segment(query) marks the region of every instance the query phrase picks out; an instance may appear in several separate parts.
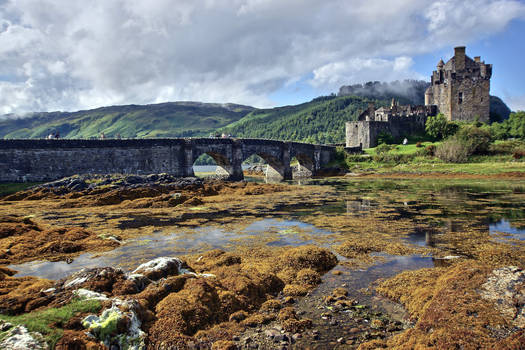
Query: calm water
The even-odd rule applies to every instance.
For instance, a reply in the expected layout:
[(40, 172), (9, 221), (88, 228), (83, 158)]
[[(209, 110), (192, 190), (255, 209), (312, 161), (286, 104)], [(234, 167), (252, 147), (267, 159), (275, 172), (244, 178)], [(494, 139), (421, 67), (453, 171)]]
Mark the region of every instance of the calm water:
[(84, 268), (111, 266), (119, 267), (126, 271), (131, 271), (139, 264), (153, 259), (160, 256), (178, 256), (194, 252), (200, 252), (212, 249), (230, 249), (235, 245), (251, 245), (255, 240), (259, 241), (264, 240), (268, 246), (296, 246), (315, 243), (313, 238), (330, 234), (330, 232), (318, 229), (311, 225), (300, 221), (290, 220), (263, 219), (255, 221), (246, 227), (238, 230), (225, 230), (214, 226), (191, 229), (185, 228), (169, 234), (159, 233), (129, 240), (110, 252), (100, 253), (85, 253), (77, 257), (69, 264), (63, 261), (56, 262), (42, 261), (36, 261), (9, 266), (19, 272), (16, 276), (25, 276), (29, 275), (52, 279), (59, 279)]
[[(377, 210), (388, 210), (404, 218), (435, 223), (436, 231), (422, 230), (416, 227), (403, 238), (409, 244), (432, 247), (443, 230), (450, 232), (461, 230), (466, 221), (500, 240), (506, 237), (525, 240), (525, 200), (522, 182), (497, 183), (483, 182), (418, 181), (384, 180), (364, 181), (317, 180), (312, 183), (335, 187), (341, 196), (341, 201), (324, 206), (321, 210), (326, 213), (359, 217)], [(126, 241), (119, 247), (110, 252), (94, 254), (88, 253), (78, 256), (72, 263), (39, 261), (8, 266), (18, 272), (17, 276), (33, 275), (57, 280), (85, 267), (117, 266), (126, 271), (132, 270), (140, 263), (161, 256), (176, 256), (219, 248), (228, 250), (237, 245), (265, 244), (269, 246), (295, 246), (307, 244), (316, 244), (328, 247), (337, 237), (337, 232), (329, 232), (302, 221), (304, 216), (319, 215), (319, 208), (312, 209), (303, 207), (285, 212), (280, 211), (278, 218), (259, 219), (235, 229), (229, 229), (206, 225), (196, 228), (179, 228), (167, 233), (157, 233)], [(377, 264), (363, 271), (354, 271), (351, 278), (355, 286), (363, 286), (380, 277), (386, 277), (404, 270), (433, 266), (433, 257), (409, 256), (387, 256), (387, 262)], [(509, 234), (502, 238), (496, 232)]]

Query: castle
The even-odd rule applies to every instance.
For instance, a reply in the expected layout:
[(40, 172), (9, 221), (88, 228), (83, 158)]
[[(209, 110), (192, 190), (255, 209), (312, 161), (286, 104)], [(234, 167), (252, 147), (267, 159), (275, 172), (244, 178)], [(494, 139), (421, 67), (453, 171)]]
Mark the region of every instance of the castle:
[(394, 99), (389, 108), (382, 107), (377, 110), (372, 103), (367, 110), (360, 114), (356, 122), (346, 122), (346, 147), (363, 149), (377, 146), (378, 137), (382, 132), (397, 138), (424, 131), (426, 118), (442, 112), (449, 121), (475, 121), (488, 122), (490, 111), (490, 80), (492, 73), (492, 65), (484, 63), (479, 56), (472, 59), (466, 55), (465, 47), (455, 47), (455, 55), (445, 64), (441, 59), (437, 65), (437, 70), (432, 73), (430, 85), (425, 93), (425, 106), (399, 106)]

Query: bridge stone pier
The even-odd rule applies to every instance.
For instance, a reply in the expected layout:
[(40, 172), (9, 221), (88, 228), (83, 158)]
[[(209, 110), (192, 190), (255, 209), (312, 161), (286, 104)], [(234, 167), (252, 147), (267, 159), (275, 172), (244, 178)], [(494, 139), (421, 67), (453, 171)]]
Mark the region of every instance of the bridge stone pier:
[(208, 154), (216, 161), (218, 174), (232, 180), (243, 180), (242, 162), (255, 153), (268, 163), (266, 177), (282, 181), (292, 179), (292, 171), (290, 162), (294, 157), (298, 160), (301, 174), (315, 176), (319, 170), (333, 159), (336, 147), (302, 143), (260, 139), (206, 138), (173, 139), (77, 140), (70, 139), (48, 140), (0, 140), (0, 182), (48, 181), (76, 174), (96, 173), (101, 174), (119, 173), (132, 174), (168, 173), (180, 177), (194, 176), (193, 165), (196, 159), (203, 154)]

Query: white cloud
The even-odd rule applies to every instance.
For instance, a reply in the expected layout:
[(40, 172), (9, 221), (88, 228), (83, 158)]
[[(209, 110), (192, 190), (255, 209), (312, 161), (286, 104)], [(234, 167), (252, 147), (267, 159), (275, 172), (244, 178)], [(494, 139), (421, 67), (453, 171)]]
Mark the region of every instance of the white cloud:
[(403, 55), (392, 60), (381, 59), (377, 58), (355, 58), (343, 61), (327, 64), (313, 71), (313, 78), (310, 83), (316, 87), (328, 87), (332, 89), (336, 89), (345, 84), (351, 83), (362, 83), (368, 81), (382, 81), (387, 82), (396, 80), (413, 79), (427, 79), (418, 73), (412, 70), (413, 60), (409, 57)]
[(0, 0), (0, 113), (89, 108), (107, 104), (148, 103), (172, 100), (192, 100), (216, 102), (232, 102), (263, 106), (273, 104), (268, 96), (280, 88), (313, 74), (312, 85), (321, 89), (336, 89), (338, 85), (370, 80), (390, 80), (418, 77), (412, 67), (412, 56), (475, 40), (503, 29), (512, 19), (524, 17), (525, 5), (516, 0), (471, 0), (461, 1), (399, 0), (393, 5), (391, 0), (286, 0), (93, 0), (88, 2), (73, 0)]

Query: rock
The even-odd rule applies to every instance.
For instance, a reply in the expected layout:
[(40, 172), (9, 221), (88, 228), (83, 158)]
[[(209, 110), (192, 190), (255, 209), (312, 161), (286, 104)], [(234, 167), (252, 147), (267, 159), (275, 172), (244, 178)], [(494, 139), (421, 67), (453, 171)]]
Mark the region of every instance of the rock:
[(86, 300), (102, 300), (100, 301), (108, 300), (108, 298), (106, 295), (81, 288), (81, 289), (76, 290), (72, 293), (79, 297)]
[(481, 287), (480, 295), (485, 299), (494, 303), (496, 308), (517, 327), (521, 328), (525, 327), (525, 288), (523, 288), (525, 281), (525, 271), (515, 266), (507, 266), (492, 271), (492, 274)]
[(25, 350), (27, 349), (40, 350), (49, 349), (43, 337), (40, 333), (34, 332), (29, 332), (26, 327), (18, 325), (19, 326), (12, 327), (8, 330), (3, 341), (0, 344), (0, 348), (4, 350)]
[(240, 322), (244, 320), (248, 317), (248, 313), (242, 310), (235, 312), (234, 313), (230, 315), (229, 320), (231, 322)]
[(0, 332), (4, 332), (12, 328), (13, 326), (12, 324), (8, 322), (0, 321)]
[(158, 280), (161, 278), (167, 277), (171, 275), (176, 275), (182, 272), (188, 271), (182, 268), (183, 264), (182, 260), (177, 258), (167, 257), (160, 257), (142, 264), (133, 271), (132, 275), (138, 274), (143, 275), (151, 280)]
[(114, 299), (111, 308), (104, 310), (100, 316), (94, 315), (86, 316), (82, 321), (82, 325), (96, 338), (104, 343), (109, 349), (111, 345), (118, 344), (120, 349), (125, 349), (134, 350), (145, 349), (145, 341), (146, 335), (141, 329), (141, 322), (137, 316), (140, 306), (135, 300), (130, 300), (122, 301), (118, 299)]
[(54, 286), (58, 289), (63, 288), (68, 289), (72, 288), (77, 289), (82, 288), (99, 293), (104, 292), (111, 292), (116, 282), (123, 280), (126, 278), (122, 270), (109, 267), (102, 268), (83, 269), (60, 281)]

